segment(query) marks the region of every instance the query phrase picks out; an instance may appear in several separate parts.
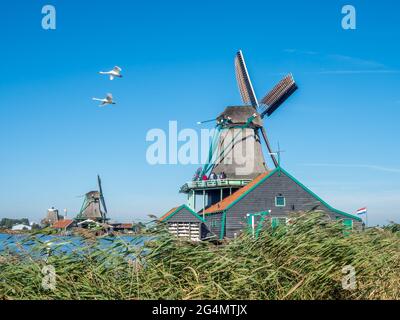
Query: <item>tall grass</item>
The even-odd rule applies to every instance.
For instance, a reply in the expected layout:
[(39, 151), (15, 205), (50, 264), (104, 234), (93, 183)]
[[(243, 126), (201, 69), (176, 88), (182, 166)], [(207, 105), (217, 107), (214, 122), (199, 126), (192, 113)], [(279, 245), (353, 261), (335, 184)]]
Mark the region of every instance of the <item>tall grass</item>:
[[(35, 248), (46, 255), (46, 260), (29, 252), (11, 253), (3, 252), (0, 256), (0, 298), (7, 299), (400, 299), (400, 233), (382, 229), (370, 229), (363, 231), (346, 232), (340, 223), (326, 223), (318, 213), (296, 216), (290, 226), (273, 229), (265, 227), (256, 240), (248, 233), (232, 241), (218, 245), (207, 243), (193, 243), (176, 240), (160, 225), (148, 235), (157, 237), (140, 247), (126, 243), (122, 238), (115, 241), (111, 249), (102, 249), (93, 243), (77, 247), (68, 254), (46, 251), (46, 243), (38, 243)], [(45, 264), (54, 266), (57, 274), (56, 290), (45, 290), (42, 286), (42, 268)], [(342, 268), (350, 264), (356, 272), (356, 290), (345, 290), (342, 286)]]

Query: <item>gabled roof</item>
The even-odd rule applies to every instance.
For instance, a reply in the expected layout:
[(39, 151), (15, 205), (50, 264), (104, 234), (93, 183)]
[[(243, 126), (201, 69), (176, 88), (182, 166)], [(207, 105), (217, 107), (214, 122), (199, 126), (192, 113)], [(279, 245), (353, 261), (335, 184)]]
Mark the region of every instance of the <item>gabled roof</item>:
[(225, 198), (221, 201), (211, 206), (205, 210), (205, 214), (210, 213), (220, 212), (223, 211), (228, 208), (229, 205), (240, 198), (241, 196), (245, 194), (251, 189), (257, 185), (266, 177), (271, 173), (269, 172), (265, 172), (267, 173), (260, 174), (249, 183), (245, 186), (236, 191), (231, 195)]
[(72, 220), (68, 220), (69, 219), (65, 220), (60, 220), (53, 224), (52, 227), (53, 228), (58, 229), (62, 229), (66, 228), (71, 225), (74, 221)]
[(203, 222), (205, 222), (205, 220), (190, 208), (186, 205), (181, 205), (181, 206), (173, 208), (170, 210), (159, 219), (161, 221), (165, 221), (169, 220), (172, 216), (176, 214), (183, 209), (185, 209), (187, 210), (198, 219)]
[(208, 208), (204, 213), (208, 214), (225, 211), (230, 208), (234, 205), (258, 186), (279, 171), (286, 175), (289, 178), (304, 190), (330, 210), (338, 214), (360, 221), (362, 221), (362, 219), (354, 215), (352, 215), (336, 209), (331, 206), (314, 193), (286, 171), (283, 168), (279, 167), (270, 172), (262, 174), (258, 176), (254, 179), (247, 185), (221, 201)]
[(179, 207), (175, 207), (171, 209), (160, 218), (159, 220), (162, 221), (165, 219), (177, 210)]

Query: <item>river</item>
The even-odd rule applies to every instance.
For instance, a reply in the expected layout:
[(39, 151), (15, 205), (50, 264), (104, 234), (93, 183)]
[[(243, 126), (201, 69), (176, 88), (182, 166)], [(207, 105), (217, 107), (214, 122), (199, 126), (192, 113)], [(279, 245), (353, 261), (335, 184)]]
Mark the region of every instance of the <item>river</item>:
[[(35, 235), (35, 241), (29, 239), (29, 235), (24, 234), (18, 235), (0, 234), (0, 254), (5, 251), (16, 252), (31, 252), (38, 243), (42, 243), (47, 248), (56, 250), (58, 252), (68, 253), (75, 249), (80, 249), (91, 246), (93, 245), (93, 241), (89, 241), (79, 236), (68, 236), (46, 235)], [(149, 239), (148, 237), (138, 236), (131, 236), (127, 235), (125, 236), (105, 237), (97, 238), (97, 244), (98, 248), (103, 249), (112, 248), (117, 243), (122, 242), (134, 246), (142, 246), (145, 241)]]

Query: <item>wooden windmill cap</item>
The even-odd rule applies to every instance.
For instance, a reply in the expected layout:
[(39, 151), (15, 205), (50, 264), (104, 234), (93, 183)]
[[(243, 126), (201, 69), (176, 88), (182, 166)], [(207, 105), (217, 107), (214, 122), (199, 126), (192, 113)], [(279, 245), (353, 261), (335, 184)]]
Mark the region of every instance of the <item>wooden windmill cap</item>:
[(98, 199), (100, 198), (100, 194), (99, 191), (91, 191), (87, 192), (85, 196), (87, 197), (85, 198), (92, 199)]
[(262, 127), (263, 123), (261, 118), (253, 106), (229, 106), (217, 117), (217, 121), (220, 121), (224, 119), (229, 119), (229, 123), (235, 125), (243, 125), (247, 123), (248, 119), (256, 113), (258, 116), (251, 122), (250, 126), (257, 127)]

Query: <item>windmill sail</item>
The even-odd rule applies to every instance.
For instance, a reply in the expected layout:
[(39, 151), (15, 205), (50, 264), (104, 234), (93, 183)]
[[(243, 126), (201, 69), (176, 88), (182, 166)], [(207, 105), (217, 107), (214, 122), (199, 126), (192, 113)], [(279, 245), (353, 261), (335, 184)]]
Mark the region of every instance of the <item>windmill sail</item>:
[(270, 116), (279, 106), (295, 92), (298, 88), (291, 73), (282, 79), (261, 101), (263, 110), (261, 113), (262, 118), (266, 115)]
[(279, 164), (274, 154), (272, 149), (268, 138), (267, 135), (266, 131), (264, 127), (262, 127), (261, 130), (262, 135), (265, 143), (267, 147), (269, 154), (270, 155), (275, 167), (277, 168), (279, 165)]
[(103, 193), (102, 188), (100, 176), (98, 174), (98, 184), (100, 196), (100, 200), (104, 210), (103, 217), (104, 221), (106, 218), (107, 210), (105, 202)]
[(242, 51), (240, 51), (236, 54), (235, 61), (235, 65), (236, 77), (240, 93), (244, 104), (252, 106), (257, 109), (258, 107), (258, 103), (247, 69)]

